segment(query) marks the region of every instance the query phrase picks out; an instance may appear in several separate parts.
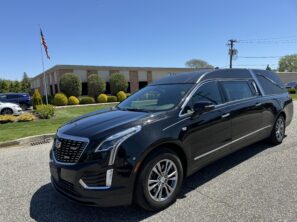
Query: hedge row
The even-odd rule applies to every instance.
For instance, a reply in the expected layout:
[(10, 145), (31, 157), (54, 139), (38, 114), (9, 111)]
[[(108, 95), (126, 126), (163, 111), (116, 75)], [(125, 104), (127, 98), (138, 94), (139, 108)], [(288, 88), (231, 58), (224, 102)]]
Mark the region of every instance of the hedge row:
[(96, 101), (93, 97), (87, 96), (82, 96), (78, 98), (74, 96), (70, 96), (69, 98), (64, 94), (62, 93), (56, 93), (52, 101), (52, 104), (56, 106), (76, 105), (81, 104), (89, 104), (100, 103), (117, 102), (121, 102), (127, 98), (131, 94), (126, 94), (125, 92), (121, 91), (117, 93), (117, 95), (118, 96), (108, 95), (101, 93), (96, 99)]

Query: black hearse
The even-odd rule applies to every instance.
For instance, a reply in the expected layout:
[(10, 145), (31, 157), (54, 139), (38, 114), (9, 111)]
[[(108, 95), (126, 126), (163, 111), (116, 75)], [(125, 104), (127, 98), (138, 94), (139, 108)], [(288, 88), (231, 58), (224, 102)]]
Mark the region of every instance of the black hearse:
[(84, 204), (100, 206), (128, 205), (134, 202), (148, 210), (161, 210), (173, 203), (178, 195), (184, 178), (210, 163), (252, 143), (265, 139), (274, 144), (282, 143), (285, 133), (285, 128), (291, 123), (293, 112), (293, 106), (292, 101), (280, 79), (272, 72), (261, 70), (235, 69), (225, 69), (221, 70), (205, 70), (168, 76), (153, 83), (137, 92), (113, 108), (102, 110), (79, 117), (67, 123), (58, 129), (50, 155), (50, 162), (51, 178), (53, 186), (57, 191), (71, 199)]

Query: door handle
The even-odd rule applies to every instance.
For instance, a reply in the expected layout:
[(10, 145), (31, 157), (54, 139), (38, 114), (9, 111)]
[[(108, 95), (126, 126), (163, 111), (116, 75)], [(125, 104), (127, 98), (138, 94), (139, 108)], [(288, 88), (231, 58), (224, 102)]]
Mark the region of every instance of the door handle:
[(225, 118), (231, 115), (230, 114), (230, 113), (225, 113), (227, 114), (224, 114), (220, 117)]
[(262, 103), (256, 103), (255, 106), (258, 107), (262, 105)]

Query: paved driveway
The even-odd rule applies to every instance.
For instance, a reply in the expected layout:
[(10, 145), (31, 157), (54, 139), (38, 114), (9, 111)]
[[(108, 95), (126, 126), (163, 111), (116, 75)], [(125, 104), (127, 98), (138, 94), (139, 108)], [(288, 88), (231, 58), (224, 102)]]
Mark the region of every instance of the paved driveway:
[(21, 147), (7, 148), (0, 149), (0, 221), (81, 221), (137, 221), (141, 220), (154, 221), (285, 221), (297, 221), (297, 114), (294, 120), (287, 130), (287, 136), (281, 145), (272, 147), (263, 142), (250, 146), (227, 157), (203, 169), (186, 180), (178, 200), (174, 205), (159, 213), (148, 213), (135, 207), (99, 208), (80, 206), (65, 199), (53, 191), (49, 182), (48, 155), (50, 148), (50, 144), (39, 145), (25, 148)]

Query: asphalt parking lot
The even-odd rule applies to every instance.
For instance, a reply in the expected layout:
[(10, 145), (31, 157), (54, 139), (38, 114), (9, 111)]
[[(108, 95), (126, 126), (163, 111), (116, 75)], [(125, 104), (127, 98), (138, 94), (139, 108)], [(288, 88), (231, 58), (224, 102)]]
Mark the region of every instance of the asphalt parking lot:
[[(63, 198), (52, 189), (49, 178), (48, 155), (51, 144), (46, 144), (34, 146), (4, 148), (0, 149), (0, 221), (101, 221), (138, 221), (142, 220), (151, 221), (297, 221), (297, 114), (287, 130), (287, 136), (282, 144), (273, 147), (263, 142), (255, 144), (237, 152), (203, 169), (189, 178), (185, 180), (180, 196), (175, 204), (162, 212), (154, 213), (149, 213), (135, 207), (97, 208), (80, 206)], [(295, 111), (297, 106), (295, 102)]]

